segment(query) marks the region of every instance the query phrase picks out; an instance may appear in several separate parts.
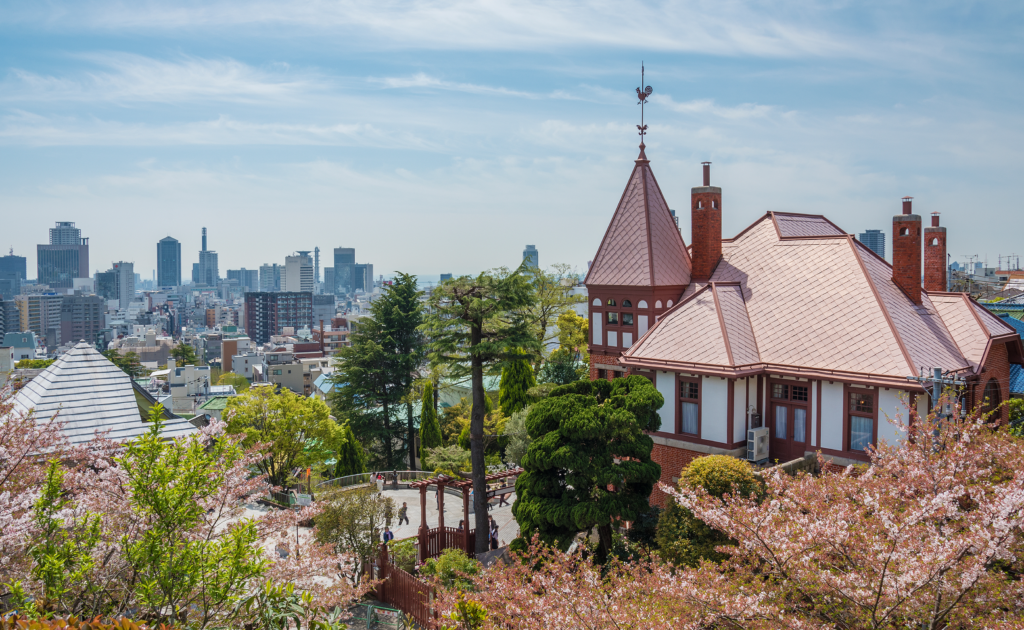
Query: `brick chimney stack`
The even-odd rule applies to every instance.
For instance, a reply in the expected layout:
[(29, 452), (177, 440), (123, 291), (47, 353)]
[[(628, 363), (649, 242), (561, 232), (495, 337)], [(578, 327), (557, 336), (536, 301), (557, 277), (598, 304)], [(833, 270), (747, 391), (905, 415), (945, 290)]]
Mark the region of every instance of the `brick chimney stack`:
[(710, 162), (703, 162), (703, 186), (691, 188), (691, 222), (692, 266), (691, 277), (693, 281), (702, 282), (709, 281), (721, 257), (722, 251), (721, 188), (710, 185)]
[(924, 228), (924, 288), (928, 293), (947, 291), (947, 260), (946, 227), (939, 227), (939, 213), (933, 211), (931, 227)]
[(922, 218), (918, 215), (912, 214), (912, 197), (903, 197), (903, 214), (893, 216), (893, 280), (908, 296), (917, 305), (922, 304), (921, 286), (922, 268)]

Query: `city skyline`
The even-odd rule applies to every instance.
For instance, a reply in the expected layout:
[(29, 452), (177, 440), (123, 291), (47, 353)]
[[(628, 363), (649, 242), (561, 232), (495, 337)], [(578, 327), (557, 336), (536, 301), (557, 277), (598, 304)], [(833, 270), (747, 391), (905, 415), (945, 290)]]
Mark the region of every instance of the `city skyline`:
[[(93, 3), (7, 3), (0, 11), (4, 71), (0, 101), (0, 203), (8, 223), (1, 249), (12, 246), (35, 267), (33, 246), (55, 221), (75, 221), (91, 238), (93, 260), (134, 260), (141, 271), (156, 268), (152, 244), (168, 234), (181, 241), (185, 262), (199, 249), (198, 226), (209, 226), (224, 268), (256, 268), (300, 249), (355, 246), (384, 273), (464, 273), (517, 264), (523, 243), (536, 243), (548, 263), (565, 262), (584, 271), (637, 152), (639, 112), (634, 94), (643, 60), (653, 93), (646, 109), (647, 152), (670, 206), (682, 210), (704, 160), (714, 161), (717, 180), (731, 192), (724, 198), (723, 232), (732, 235), (768, 210), (826, 214), (849, 234), (886, 228), (903, 195), (914, 196), (921, 213), (942, 212), (953, 260), (1018, 253), (1011, 235), (1022, 226), (1017, 206), (1024, 190), (1013, 165), (1021, 162), (1020, 55), (1015, 44), (1020, 7), (1011, 3), (956, 5), (896, 3), (805, 8), (791, 3), (721, 5), (624, 3), (566, 8), (522, 1), (503, 9), (449, 1), (437, 7), (415, 1), (363, 10), (313, 8), (303, 3), (127, 6), (101, 1)], [(290, 229), (264, 252), (267, 228), (293, 220), (310, 231)], [(461, 243), (425, 259), (418, 253), (442, 235)], [(679, 211), (680, 228), (689, 243), (689, 212)], [(1000, 220), (1003, 230), (976, 229)]]

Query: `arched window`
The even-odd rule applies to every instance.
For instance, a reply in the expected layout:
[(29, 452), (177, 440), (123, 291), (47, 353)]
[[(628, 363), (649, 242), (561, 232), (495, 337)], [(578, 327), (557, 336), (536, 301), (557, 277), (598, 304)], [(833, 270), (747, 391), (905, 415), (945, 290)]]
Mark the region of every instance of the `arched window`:
[(592, 305), (595, 306), (601, 306), (602, 304), (601, 300), (599, 298), (595, 298), (593, 301)]
[(930, 245), (935, 246), (939, 245), (939, 241), (937, 238), (933, 238), (930, 243)]
[(712, 208), (717, 209), (718, 207), (717, 200), (712, 200)]
[(616, 301), (613, 299), (608, 299), (607, 302), (607, 306), (616, 306)]
[(670, 308), (673, 306), (673, 302), (672, 300), (668, 300), (667, 303), (667, 307)]
[(702, 209), (703, 208), (703, 204), (701, 200), (698, 200), (697, 203), (697, 207), (698, 209)]
[(905, 227), (901, 228), (900, 229), (900, 233), (899, 231), (900, 236), (907, 236), (911, 233), (910, 232), (909, 228)]
[(643, 309), (648, 308), (648, 304), (643, 300), (642, 300), (638, 303), (637, 307)]
[(622, 305), (623, 308), (631, 308), (632, 306), (631, 301), (627, 299), (628, 300), (623, 300)]
[(984, 414), (988, 414), (994, 411), (1001, 403), (1000, 388), (996, 379), (990, 379), (986, 385), (983, 393), (982, 410)]
[(662, 302), (659, 300), (657, 300), (655, 304), (655, 308), (662, 308)]

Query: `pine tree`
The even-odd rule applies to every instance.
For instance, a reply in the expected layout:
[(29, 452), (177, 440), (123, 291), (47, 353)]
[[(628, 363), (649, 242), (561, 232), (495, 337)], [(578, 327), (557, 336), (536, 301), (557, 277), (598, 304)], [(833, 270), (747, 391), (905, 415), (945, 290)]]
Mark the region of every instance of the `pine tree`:
[(534, 534), (539, 534), (541, 541), (566, 550), (578, 533), (596, 527), (599, 537), (597, 561), (604, 564), (611, 549), (613, 527), (626, 521), (634, 521), (648, 510), (650, 493), (661, 474), (661, 467), (650, 459), (654, 441), (644, 431), (657, 431), (661, 423), (657, 411), (665, 401), (649, 379), (635, 375), (613, 381), (579, 381), (554, 389), (549, 396), (532, 405), (526, 421), (527, 430), (532, 441), (521, 464), (525, 471), (516, 482), (517, 499), (511, 510), (522, 530), (514, 546), (524, 550)]
[(366, 472), (366, 456), (361, 445), (355, 436), (349, 424), (345, 422), (342, 428), (342, 435), (343, 441), (337, 454), (337, 461), (334, 472), (335, 477), (341, 477)]
[(443, 442), (440, 426), (434, 407), (433, 384), (428, 382), (424, 388), (421, 403), (420, 430), (420, 443), (421, 453), (425, 453), (427, 449), (442, 446)]
[(530, 363), (524, 359), (518, 359), (510, 362), (502, 368), (499, 390), (499, 404), (504, 415), (509, 416), (525, 408), (530, 401), (527, 391), (536, 385), (534, 372)]

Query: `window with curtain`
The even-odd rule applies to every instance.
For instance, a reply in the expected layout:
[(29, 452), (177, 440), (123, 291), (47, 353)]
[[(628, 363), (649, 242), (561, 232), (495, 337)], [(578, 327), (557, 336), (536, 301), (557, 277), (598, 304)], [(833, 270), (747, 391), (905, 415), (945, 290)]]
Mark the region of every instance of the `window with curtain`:
[(693, 381), (679, 381), (681, 405), (681, 429), (684, 434), (699, 435), (699, 427), (698, 416), (699, 410), (698, 406), (699, 402), (699, 386), (697, 382)]
[(874, 410), (874, 395), (870, 392), (849, 392), (850, 432), (849, 438), (850, 450), (857, 451), (863, 451), (873, 442)]
[(698, 403), (684, 401), (682, 404), (682, 432), (686, 434), (698, 435)]
[(807, 412), (804, 408), (795, 407), (793, 417), (793, 441), (806, 442), (806, 420)]
[(778, 439), (786, 439), (788, 436), (788, 428), (787, 423), (788, 417), (788, 408), (784, 406), (775, 406), (775, 433), (774, 437)]

